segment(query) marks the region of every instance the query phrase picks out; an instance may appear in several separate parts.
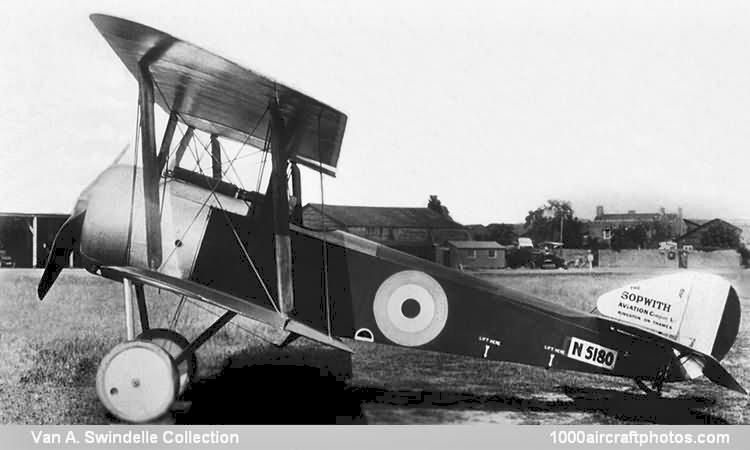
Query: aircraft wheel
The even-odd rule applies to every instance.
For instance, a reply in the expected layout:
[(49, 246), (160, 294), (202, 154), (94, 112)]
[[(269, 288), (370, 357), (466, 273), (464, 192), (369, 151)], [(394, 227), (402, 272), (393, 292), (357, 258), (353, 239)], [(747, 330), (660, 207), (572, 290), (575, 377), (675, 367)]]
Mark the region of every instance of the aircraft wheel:
[[(151, 342), (159, 346), (169, 353), (174, 360), (180, 353), (189, 346), (189, 341), (182, 335), (172, 330), (159, 328), (146, 330), (135, 339)], [(179, 395), (183, 394), (189, 384), (193, 382), (196, 378), (198, 366), (197, 365), (197, 355), (193, 353), (178, 365), (177, 368), (180, 383), (179, 388)]]
[(178, 372), (169, 353), (155, 343), (136, 340), (118, 344), (104, 357), (99, 366), (96, 378), (96, 390), (101, 401), (112, 414), (125, 421), (136, 423), (148, 422), (158, 418), (166, 413), (178, 394), (179, 384)]

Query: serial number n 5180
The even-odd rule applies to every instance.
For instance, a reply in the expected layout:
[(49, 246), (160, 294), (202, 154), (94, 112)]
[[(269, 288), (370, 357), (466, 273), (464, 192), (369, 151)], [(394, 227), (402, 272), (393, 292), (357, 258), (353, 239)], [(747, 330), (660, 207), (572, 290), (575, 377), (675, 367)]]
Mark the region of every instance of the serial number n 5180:
[(610, 370), (614, 367), (617, 357), (617, 351), (580, 339), (572, 337), (570, 343), (567, 354), (568, 357), (595, 366), (605, 368)]

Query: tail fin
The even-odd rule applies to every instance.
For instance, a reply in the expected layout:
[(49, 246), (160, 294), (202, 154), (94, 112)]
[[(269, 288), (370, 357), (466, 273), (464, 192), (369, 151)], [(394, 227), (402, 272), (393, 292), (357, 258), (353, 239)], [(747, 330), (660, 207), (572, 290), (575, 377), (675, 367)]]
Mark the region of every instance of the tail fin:
[[(734, 343), (739, 330), (740, 314), (739, 298), (736, 291), (726, 279), (712, 274), (692, 272), (682, 272), (639, 281), (603, 294), (597, 301), (597, 308), (600, 313), (621, 323), (632, 325), (644, 330), (661, 335), (692, 351), (688, 352), (675, 348), (681, 355), (680, 359), (685, 376), (692, 379), (704, 374), (713, 381), (727, 378), (716, 374), (725, 372), (718, 363), (729, 351)], [(698, 358), (702, 354), (711, 358)]]

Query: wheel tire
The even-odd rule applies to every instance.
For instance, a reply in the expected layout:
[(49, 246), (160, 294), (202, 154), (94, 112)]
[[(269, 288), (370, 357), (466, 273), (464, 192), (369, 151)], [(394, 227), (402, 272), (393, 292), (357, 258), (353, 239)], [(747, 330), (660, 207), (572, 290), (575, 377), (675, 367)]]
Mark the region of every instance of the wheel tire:
[(132, 423), (146, 423), (162, 417), (169, 409), (178, 393), (179, 387), (179, 375), (172, 358), (166, 350), (152, 342), (133, 340), (116, 345), (101, 361), (96, 375), (96, 391), (100, 400), (110, 413), (124, 421)]
[[(137, 340), (151, 342), (163, 348), (174, 359), (185, 349), (189, 346), (189, 341), (182, 335), (170, 329), (154, 328), (145, 331), (136, 337)], [(189, 357), (184, 360), (177, 368), (179, 375), (180, 384), (179, 391), (180, 396), (185, 391), (190, 384), (196, 380), (198, 367), (196, 354), (192, 353)]]

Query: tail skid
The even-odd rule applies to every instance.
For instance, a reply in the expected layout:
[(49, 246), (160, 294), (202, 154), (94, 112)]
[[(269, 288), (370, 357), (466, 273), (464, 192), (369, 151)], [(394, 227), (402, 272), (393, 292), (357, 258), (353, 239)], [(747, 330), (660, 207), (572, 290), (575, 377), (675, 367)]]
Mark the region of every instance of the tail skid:
[(664, 347), (672, 348), (679, 361), (679, 366), (685, 379), (692, 379), (704, 375), (713, 382), (732, 390), (746, 394), (746, 390), (718, 362), (727, 354), (734, 343), (739, 329), (740, 315), (740, 305), (738, 293), (727, 280), (717, 275), (699, 272), (679, 272), (631, 283), (623, 287), (603, 294), (597, 301), (597, 310), (612, 321), (613, 328), (626, 334), (650, 341), (656, 341)]
[(687, 358), (700, 366), (703, 374), (712, 382), (726, 388), (743, 394), (748, 395), (747, 391), (720, 363), (717, 359), (710, 355), (699, 351), (673, 340), (639, 328), (612, 321), (612, 329), (623, 334), (639, 338), (644, 340), (653, 342), (658, 345), (670, 347), (674, 350), (680, 359)]

